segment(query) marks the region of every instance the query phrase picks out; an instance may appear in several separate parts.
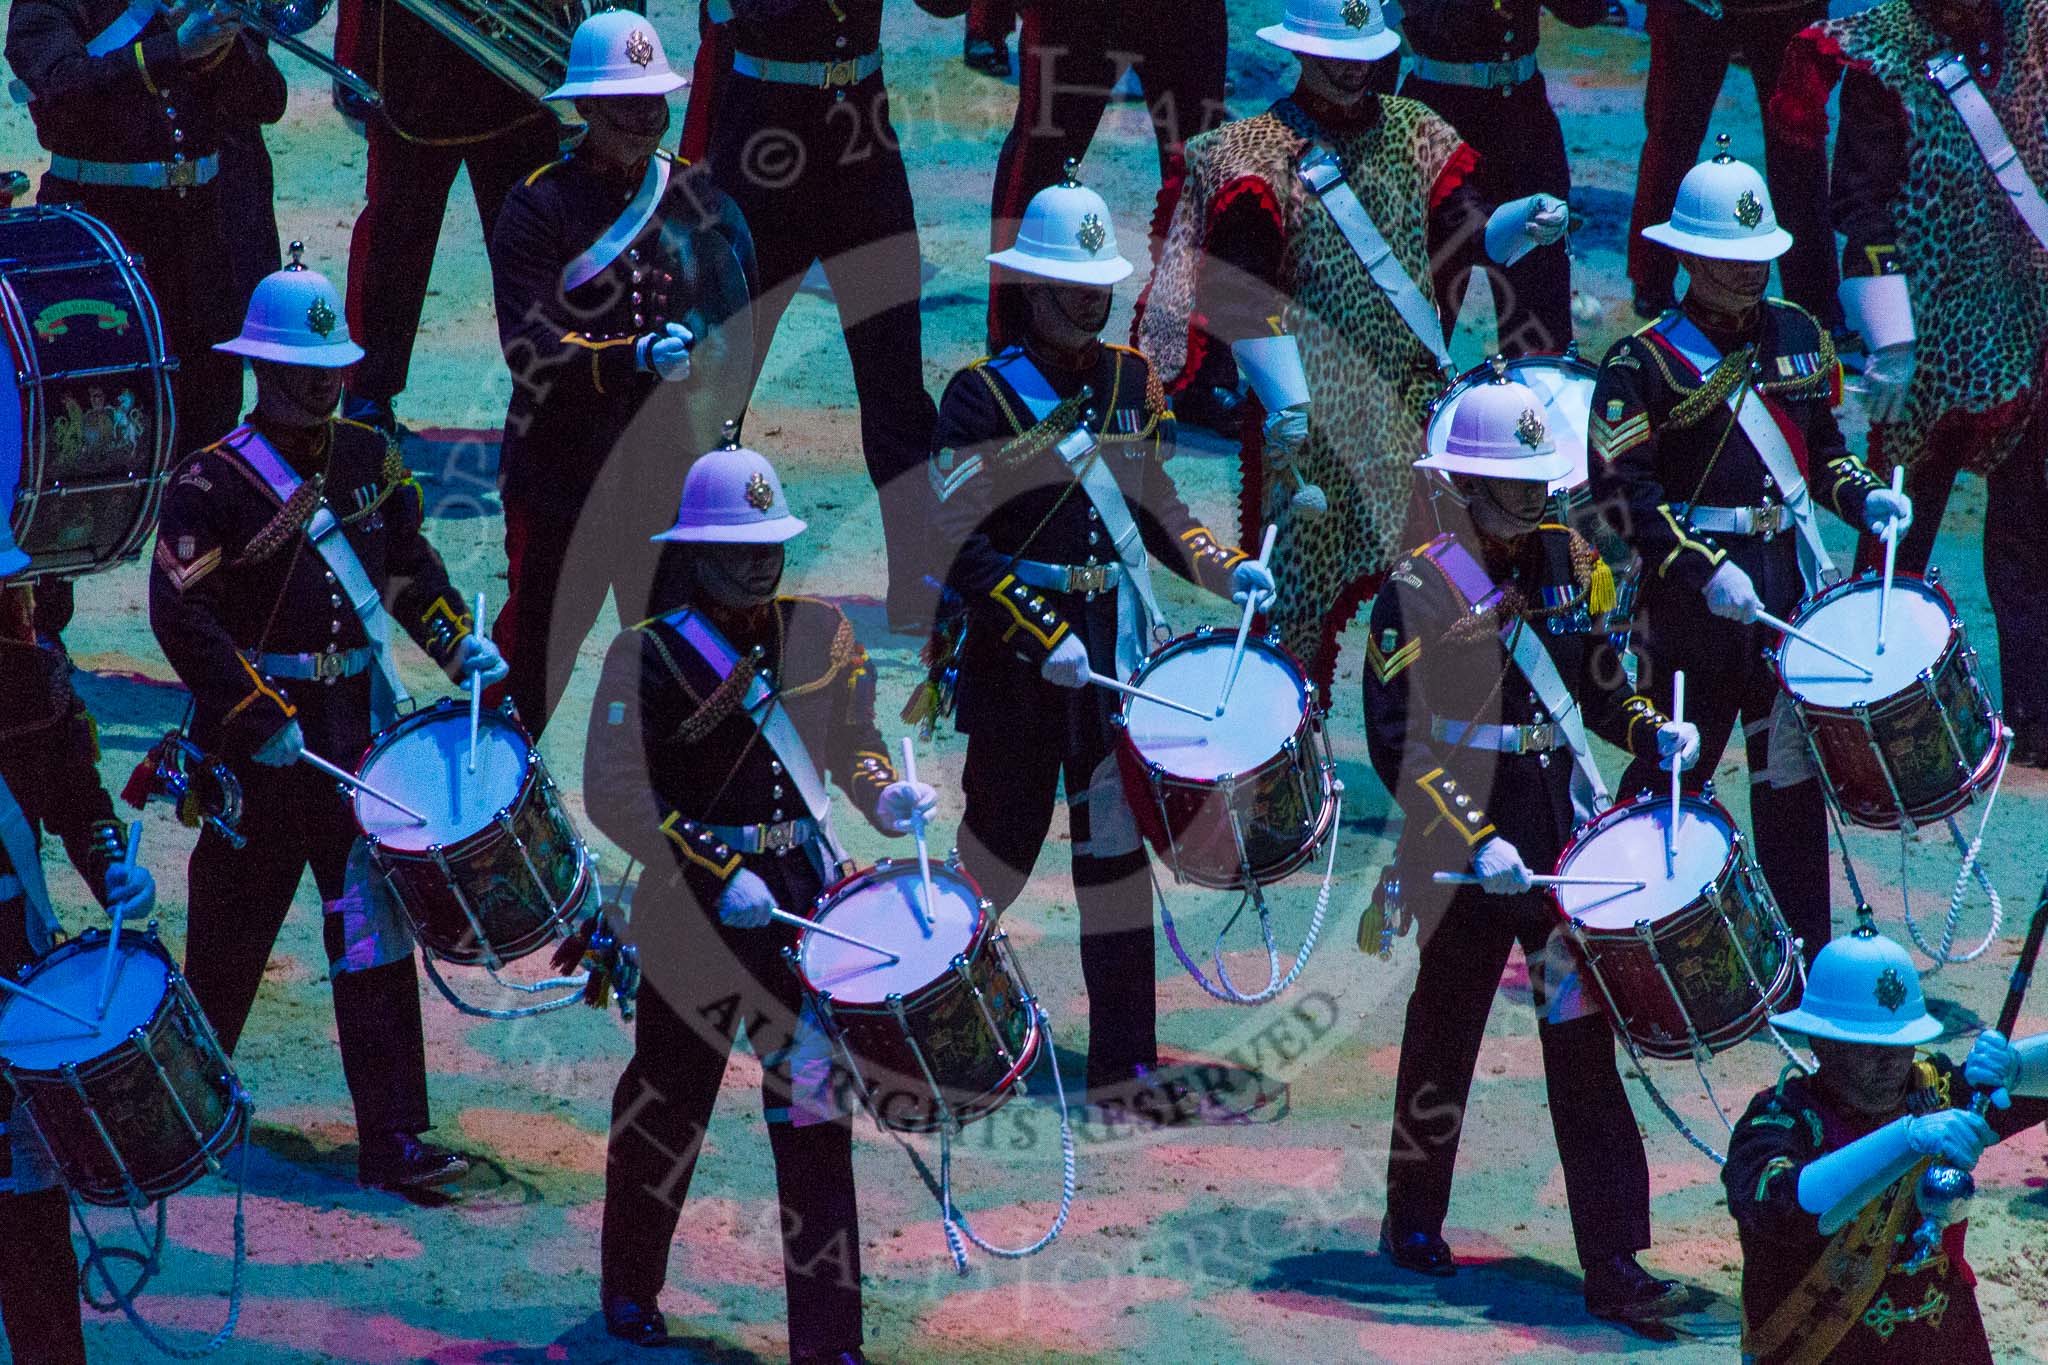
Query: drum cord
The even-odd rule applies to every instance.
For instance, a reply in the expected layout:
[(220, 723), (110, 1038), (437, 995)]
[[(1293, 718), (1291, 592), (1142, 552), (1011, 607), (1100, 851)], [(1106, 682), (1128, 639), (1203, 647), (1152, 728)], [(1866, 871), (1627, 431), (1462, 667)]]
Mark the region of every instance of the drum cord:
[[(1980, 859), (1985, 833), (2003, 782), (2005, 769), (2002, 764), (1987, 798), (1976, 836), (1966, 842), (1952, 815), (1946, 820), (1951, 836), (1963, 859), (1950, 893), (1947, 914), (1938, 944), (1930, 949), (1912, 913), (1906, 871), (1909, 836), (1901, 831), (1901, 888), (1904, 922), (1914, 943), (1934, 964), (1922, 975), (1933, 975), (1950, 964), (1966, 964), (1982, 957), (2002, 933), (2003, 903)], [(1989, 906), (1989, 924), (1984, 938), (1973, 948), (1959, 955), (1951, 950), (1970, 881), (1974, 878), (1986, 893)]]
[(1062, 1190), (1057, 1211), (1045, 1235), (1025, 1247), (1003, 1247), (988, 1242), (973, 1230), (964, 1211), (955, 1208), (952, 1198), (951, 1165), (952, 1130), (941, 1129), (939, 1192), (944, 1232), (958, 1273), (967, 1274), (968, 1258), (962, 1238), (989, 1255), (1004, 1259), (1023, 1259), (1044, 1250), (1058, 1238), (1068, 1222), (1076, 1189), (1076, 1152), (1067, 1100), (1054, 1046), (1050, 1021), (1043, 1008), (1034, 1001), (1033, 1008), (1045, 1041), (1045, 1055), (1052, 1074), (1059, 1109), (1062, 1153)]
[(473, 1005), (458, 996), (437, 971), (433, 952), (422, 947), (421, 960), (427, 976), (443, 997), (460, 1012), (475, 1017), (499, 1021), (510, 1021), (534, 1017), (580, 1003), (588, 980), (588, 973), (572, 977), (555, 977), (528, 984), (505, 980), (493, 967), (485, 967), (486, 972), (495, 983), (509, 991), (525, 994), (533, 994), (561, 989), (565, 994), (538, 1004), (508, 1009), (495, 1009)]
[[(1330, 904), (1341, 823), (1343, 782), (1332, 780), (1332, 799), (1335, 805), (1329, 836), (1329, 854), (1314, 910), (1295, 961), (1283, 977), (1280, 973), (1278, 947), (1271, 928), (1271, 911), (1256, 883), (1240, 902), (1239, 908), (1218, 933), (1211, 960), (1220, 985), (1209, 980), (1183, 947), (1154, 864), (1147, 862), (1166, 938), (1174, 955), (1198, 986), (1216, 1000), (1248, 1007), (1268, 1002), (1287, 990), (1301, 973), (1319, 941)], [(1254, 994), (1243, 994), (1230, 979), (1223, 957), (1223, 940), (1247, 901), (1256, 901), (1262, 940), (1269, 957), (1269, 985)]]
[[(102, 1245), (92, 1233), (77, 1195), (70, 1194), (73, 1213), (89, 1250), (80, 1266), (80, 1294), (85, 1303), (103, 1314), (118, 1307), (141, 1336), (160, 1352), (175, 1359), (194, 1360), (214, 1355), (232, 1339), (238, 1327), (247, 1261), (245, 1210), (252, 1107), (245, 1100), (239, 1122), (235, 1207), (233, 1217), (233, 1259), (225, 1323), (201, 1346), (179, 1347), (166, 1340), (138, 1311), (134, 1301), (161, 1269), (161, 1257), (166, 1239), (169, 1195), (157, 1201), (154, 1237), (145, 1235), (135, 1209), (128, 1210), (132, 1223), (149, 1244), (146, 1252)], [(135, 1281), (125, 1288), (117, 1285), (107, 1264), (114, 1260), (130, 1261), (141, 1267)], [(94, 1298), (90, 1278), (96, 1273), (107, 1288), (107, 1300)]]

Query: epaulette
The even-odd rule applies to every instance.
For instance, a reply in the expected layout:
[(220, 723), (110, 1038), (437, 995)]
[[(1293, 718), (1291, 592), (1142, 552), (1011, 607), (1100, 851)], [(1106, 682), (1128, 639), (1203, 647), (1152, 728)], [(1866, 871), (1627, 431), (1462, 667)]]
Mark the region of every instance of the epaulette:
[[(1766, 299), (1766, 306), (1778, 312), (1794, 314), (1812, 340), (1811, 346), (1788, 347), (1781, 344), (1773, 358), (1770, 371), (1757, 379), (1756, 386), (1761, 392), (1801, 395), (1826, 390), (1832, 402), (1839, 398), (1840, 364), (1831, 333), (1809, 310), (1789, 300), (1772, 297)], [(1780, 340), (1784, 340), (1783, 323), (1778, 323)]]
[[(850, 621), (836, 604), (811, 596), (779, 595), (775, 602), (783, 614), (785, 634), (781, 687), (782, 696), (793, 698), (816, 692), (832, 684), (846, 669), (864, 666), (866, 656), (855, 635)], [(800, 662), (807, 673), (815, 661), (818, 668), (816, 675), (800, 681), (789, 676)], [(822, 647), (822, 662), (813, 658)], [(828, 623), (831, 629), (828, 637), (823, 629)]]
[(1116, 343), (1104, 343), (1107, 348), (1129, 358), (1143, 367), (1146, 411), (1156, 419), (1169, 415), (1170, 406), (1165, 394), (1164, 386), (1149, 358), (1137, 348)]

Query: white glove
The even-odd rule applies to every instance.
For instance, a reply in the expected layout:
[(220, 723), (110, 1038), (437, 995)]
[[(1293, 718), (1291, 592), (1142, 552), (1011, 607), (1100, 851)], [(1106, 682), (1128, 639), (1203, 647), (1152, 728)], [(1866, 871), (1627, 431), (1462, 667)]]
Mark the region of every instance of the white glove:
[(1528, 891), (1533, 887), (1532, 874), (1516, 847), (1504, 838), (1494, 836), (1481, 846), (1473, 861), (1473, 869), (1479, 878), (1482, 889), (1490, 894), (1509, 895)]
[(743, 867), (733, 875), (726, 884), (717, 903), (716, 912), (721, 923), (730, 928), (752, 929), (764, 927), (773, 922), (771, 913), (776, 907), (775, 897), (759, 875)]
[(1059, 686), (1078, 689), (1087, 685), (1091, 666), (1086, 647), (1070, 632), (1048, 655), (1041, 665), (1040, 672), (1044, 679)]
[(901, 834), (911, 832), (918, 822), (929, 818), (936, 809), (939, 797), (933, 787), (920, 781), (899, 780), (885, 787), (878, 800), (875, 825), (886, 833)]
[(2019, 1078), (2021, 1067), (2020, 1054), (2005, 1037), (1995, 1029), (1987, 1029), (1978, 1036), (1964, 1064), (1964, 1077), (1975, 1090), (1992, 1090), (1991, 1103), (1999, 1109), (2009, 1109), (2011, 1101), (2009, 1089)]
[(691, 372), (691, 351), (695, 338), (687, 328), (675, 322), (665, 324), (665, 332), (642, 335), (635, 347), (641, 369), (656, 374), (664, 383), (689, 379)]
[(153, 908), (156, 896), (156, 887), (151, 873), (139, 865), (132, 866), (123, 861), (109, 866), (105, 875), (105, 887), (107, 894), (107, 912), (129, 921), (145, 919)]
[(1714, 615), (1746, 624), (1755, 622), (1766, 609), (1747, 573), (1731, 561), (1724, 561), (1705, 585), (1705, 598), (1708, 608)]
[(1948, 1109), (1930, 1114), (1910, 1117), (1906, 1121), (1908, 1142), (1914, 1153), (1935, 1158), (1942, 1163), (1965, 1170), (1972, 1170), (1983, 1150), (1997, 1141), (1997, 1135), (1982, 1117), (1968, 1110)]
[(479, 677), (484, 685), (492, 685), (508, 676), (509, 668), (500, 651), (491, 640), (472, 634), (463, 638), (452, 662), (452, 673), (456, 682), (467, 683), (472, 676)]
[(1675, 754), (1678, 771), (1690, 771), (1699, 757), (1701, 742), (1698, 728), (1691, 722), (1666, 721), (1657, 732), (1660, 767), (1667, 771), (1672, 769)]
[(1243, 605), (1251, 594), (1256, 594), (1269, 604), (1277, 597), (1276, 581), (1269, 567), (1253, 559), (1248, 558), (1238, 563), (1232, 570), (1230, 583), (1231, 601)]
[(1263, 446), (1267, 460), (1276, 465), (1285, 464), (1295, 457), (1306, 443), (1309, 433), (1309, 410), (1306, 404), (1291, 406), (1268, 414), (1263, 423)]
[(1565, 236), (1569, 223), (1569, 211), (1566, 204), (1554, 196), (1539, 193), (1504, 203), (1490, 215), (1484, 234), (1487, 255), (1502, 265), (1512, 265), (1534, 247), (1556, 243)]
[(1911, 499), (1903, 493), (1895, 493), (1888, 488), (1871, 491), (1867, 496), (1865, 506), (1866, 527), (1873, 534), (1883, 536), (1889, 531), (1896, 536), (1903, 536), (1913, 523), (1913, 509)]
[(1903, 418), (1905, 402), (1916, 368), (1914, 343), (1906, 342), (1884, 346), (1867, 357), (1861, 386), (1866, 414), (1871, 423), (1893, 423)]
[(296, 719), (292, 719), (265, 741), (251, 756), (254, 761), (265, 766), (283, 768), (299, 762), (305, 752), (305, 743), (302, 729)]

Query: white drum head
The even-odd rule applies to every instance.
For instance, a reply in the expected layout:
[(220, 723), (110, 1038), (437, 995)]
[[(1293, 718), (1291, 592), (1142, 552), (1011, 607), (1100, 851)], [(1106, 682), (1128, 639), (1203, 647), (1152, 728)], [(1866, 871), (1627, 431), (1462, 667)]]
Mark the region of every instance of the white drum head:
[(1692, 904), (1724, 869), (1733, 844), (1732, 829), (1716, 808), (1690, 798), (1682, 802), (1682, 816), (1676, 843), (1675, 871), (1666, 872), (1665, 833), (1672, 815), (1668, 798), (1649, 802), (1625, 814), (1609, 816), (1568, 853), (1559, 870), (1561, 875), (1636, 880), (1646, 883), (1640, 890), (1597, 886), (1559, 886), (1554, 888), (1563, 912), (1595, 930), (1629, 929), (1640, 920), (1655, 922)]
[(1126, 732), (1140, 755), (1175, 777), (1210, 782), (1225, 774), (1247, 774), (1275, 757), (1300, 728), (1307, 706), (1303, 681), (1285, 658), (1256, 641), (1249, 641), (1224, 716), (1213, 717), (1234, 643), (1234, 635), (1223, 635), (1178, 649), (1147, 664), (1134, 682), (1147, 690), (1194, 707), (1210, 719), (1198, 718), (1142, 699), (1129, 698), (1125, 712)]
[(452, 707), (432, 713), (400, 730), (372, 752), (360, 774), (363, 780), (429, 818), (424, 826), (360, 790), (353, 797), (356, 817), (363, 832), (389, 847), (404, 852), (422, 852), (430, 847), (451, 845), (484, 829), (498, 811), (511, 805), (521, 792), (528, 772), (529, 742), (505, 716), (486, 712), (480, 722), (475, 773), (468, 771), (468, 718), (466, 709)]
[[(54, 1071), (66, 1064), (81, 1064), (116, 1050), (133, 1030), (147, 1027), (164, 1001), (170, 968), (162, 956), (124, 940), (118, 948), (112, 996), (105, 1017), (93, 1028), (51, 1011), (23, 997), (9, 995), (0, 1001), (0, 1060), (27, 1071)], [(108, 952), (106, 943), (85, 944), (48, 962), (22, 983), (25, 987), (87, 1018), (96, 1018)]]
[(1936, 591), (1917, 579), (1895, 579), (1887, 614), (1885, 651), (1876, 652), (1877, 623), (1882, 581), (1860, 579), (1816, 607), (1795, 623), (1799, 629), (1871, 669), (1875, 676), (1867, 680), (1845, 665), (1801, 640), (1785, 638), (1780, 670), (1788, 691), (1807, 703), (1841, 709), (1876, 702), (1908, 689), (1920, 672), (1933, 669), (1950, 641), (1950, 616)]
[[(1554, 446), (1572, 456), (1572, 470), (1548, 485), (1553, 493), (1585, 485), (1589, 481), (1588, 431), (1597, 371), (1584, 362), (1560, 356), (1526, 356), (1506, 361), (1506, 377), (1532, 389), (1545, 401), (1543, 419)], [(1478, 383), (1492, 379), (1490, 365), (1479, 375), (1459, 382), (1431, 415), (1426, 434), (1427, 452), (1432, 455), (1445, 454), (1453, 414), (1460, 400)]]
[(915, 861), (875, 867), (815, 917), (820, 924), (901, 955), (895, 964), (864, 948), (806, 930), (797, 949), (803, 977), (813, 989), (830, 993), (835, 1003), (878, 1006), (892, 994), (909, 996), (950, 972), (952, 959), (969, 950), (979, 919), (979, 899), (972, 886), (943, 864), (933, 864), (932, 934), (927, 938), (920, 928), (915, 907), (922, 903), (923, 883)]

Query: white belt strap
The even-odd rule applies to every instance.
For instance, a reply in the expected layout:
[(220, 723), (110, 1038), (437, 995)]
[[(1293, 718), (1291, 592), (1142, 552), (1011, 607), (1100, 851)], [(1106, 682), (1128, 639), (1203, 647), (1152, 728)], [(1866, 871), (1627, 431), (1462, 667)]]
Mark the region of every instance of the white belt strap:
[[(1797, 531), (1799, 568), (1807, 594), (1814, 593), (1840, 578), (1823, 543), (1815, 506), (1797, 461), (1761, 392), (1754, 391), (1747, 375), (1726, 400), (1746, 438), (1758, 454), (1777, 487)], [(1673, 312), (1661, 327), (1662, 335), (1703, 379), (1723, 360), (1720, 354), (1700, 330), (1681, 313)], [(1753, 394), (1754, 402), (1744, 401), (1746, 394)]]
[(1928, 77), (1945, 93), (1999, 185), (2005, 191), (2014, 209), (2039, 245), (2048, 250), (2048, 204), (2028, 174), (1997, 116), (1961, 58), (1953, 55), (1928, 61)]
[[(127, 45), (143, 30), (159, 8), (158, 0), (132, 0), (127, 8), (113, 19), (106, 28), (86, 41), (85, 50), (92, 57), (103, 57)], [(25, 81), (16, 79), (9, 82), (8, 93), (15, 103), (26, 105), (32, 101), (33, 95)]]
[[(1166, 623), (1153, 591), (1146, 547), (1122, 490), (1098, 444), (1091, 441), (1076, 450), (1064, 445), (1059, 450), (1111, 539), (1131, 593), (1120, 594), (1117, 663), (1119, 678), (1128, 679), (1137, 669), (1153, 631)], [(988, 364), (1021, 398), (1036, 421), (1044, 421), (1061, 401), (1041, 372), (1020, 349), (1003, 354)]]
[(1326, 149), (1314, 146), (1302, 159), (1296, 171), (1303, 184), (1322, 202), (1344, 239), (1415, 337), (1431, 353), (1440, 369), (1448, 373), (1453, 367), (1437, 308), (1423, 293), (1398, 260), (1345, 178), (1340, 162)]
[[(390, 618), (383, 605), (380, 591), (370, 578), (341, 529), (340, 522), (323, 501), (309, 521), (304, 531), (358, 616), (377, 667), (373, 680), (373, 728), (380, 730), (396, 719), (398, 708), (412, 699), (399, 676), (390, 641)], [(302, 482), (254, 428), (244, 425), (229, 434), (222, 443), (236, 451), (269, 487), (282, 505), (288, 502)]]
[(561, 285), (564, 294), (596, 277), (635, 241), (655, 217), (669, 184), (670, 164), (663, 156), (650, 156), (640, 188), (619, 217), (603, 231), (592, 245), (564, 268)]
[(26, 936), (31, 950), (40, 955), (53, 946), (60, 925), (52, 908), (42, 868), (36, 834), (22, 808), (4, 780), (0, 778), (0, 850), (4, 850), (27, 904)]
[(1564, 681), (1538, 633), (1518, 618), (1502, 629), (1502, 639), (1516, 665), (1562, 732), (1571, 750), (1575, 766), (1572, 793), (1576, 816), (1582, 822), (1592, 818), (1612, 802), (1593, 757), (1579, 703)]

